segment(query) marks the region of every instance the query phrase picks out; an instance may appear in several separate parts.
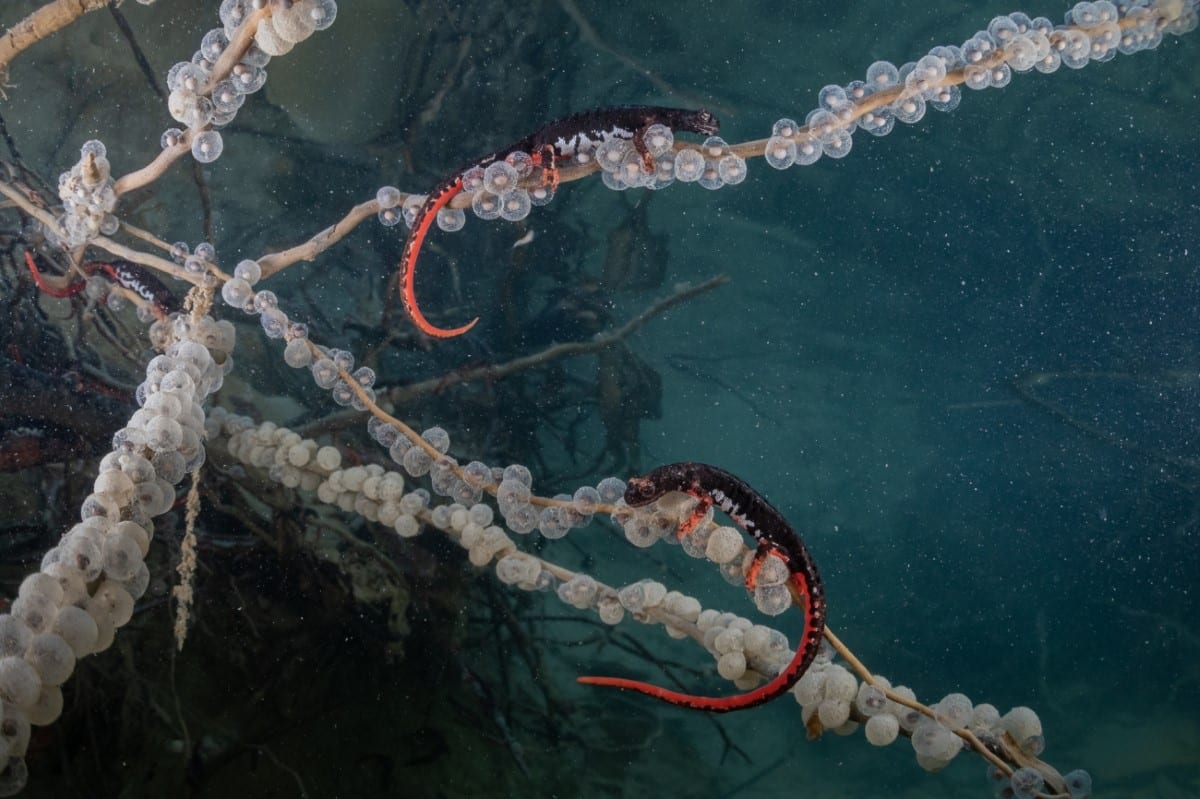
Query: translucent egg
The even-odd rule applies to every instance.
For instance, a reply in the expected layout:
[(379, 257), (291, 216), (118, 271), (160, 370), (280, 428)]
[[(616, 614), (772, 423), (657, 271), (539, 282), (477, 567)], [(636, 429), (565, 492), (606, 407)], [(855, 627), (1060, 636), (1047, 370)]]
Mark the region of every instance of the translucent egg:
[(473, 195), (472, 202), (472, 209), (476, 216), (484, 220), (492, 220), (498, 218), (501, 213), (501, 205), (499, 196), (491, 192), (484, 190), (480, 190)]
[(666, 187), (672, 184), (675, 180), (675, 159), (673, 153), (669, 153), (659, 157), (655, 161), (655, 170), (651, 180), (644, 185), (653, 190), (658, 190)]
[(1007, 45), (1006, 50), (1007, 60), (1010, 67), (1019, 72), (1025, 72), (1033, 69), (1040, 57), (1034, 43), (1022, 37), (1016, 39)]
[(10, 614), (0, 614), (0, 657), (21, 656), (26, 650), (34, 635), (27, 624), (22, 620)]
[[(613, 503), (622, 498), (624, 495), (626, 485), (624, 481), (615, 477), (606, 477), (597, 484), (597, 490), (601, 501), (605, 503)], [(506, 478), (509, 475), (506, 469)]]
[(331, 26), (336, 19), (338, 7), (335, 0), (314, 0), (307, 7), (307, 13), (311, 18), (315, 30), (324, 30)]
[(1070, 799), (1089, 799), (1092, 793), (1092, 779), (1087, 771), (1083, 770), (1074, 770), (1062, 776), (1067, 787)]
[(900, 729), (898, 720), (890, 714), (882, 713), (869, 718), (864, 729), (865, 736), (868, 742), (875, 746), (887, 746), (896, 740)]
[(249, 259), (243, 259), (235, 266), (234, 273), (234, 277), (242, 280), (251, 286), (256, 283), (261, 279), (262, 273), (261, 267), (257, 261)]
[(422, 434), (422, 439), (440, 453), (444, 453), (449, 450), (450, 442), (450, 436), (442, 427), (432, 427), (425, 430)]
[(800, 126), (795, 120), (788, 118), (781, 118), (774, 123), (772, 127), (772, 137), (791, 138), (797, 135), (800, 130)]
[(307, 12), (307, 3), (297, 3), (289, 8), (278, 11), (272, 16), (271, 20), (274, 24), (274, 31), (283, 40), (293, 43), (299, 43), (311, 36), (315, 27), (314, 20)]
[(208, 80), (208, 73), (200, 66), (191, 62), (181, 61), (173, 65), (168, 71), (166, 79), (167, 87), (170, 92), (180, 92), (194, 94), (200, 90)]
[(960, 103), (962, 96), (960, 87), (956, 85), (952, 86), (944, 86), (937, 89), (928, 101), (928, 105), (936, 110), (943, 112), (950, 112), (956, 109)]
[(13, 617), (21, 621), (35, 635), (48, 631), (51, 627), (60, 607), (50, 598), (44, 594), (36, 592), (31, 592), (17, 597), (12, 603), (10, 610)]
[(255, 43), (266, 54), (273, 57), (284, 56), (293, 49), (295, 43), (279, 35), (276, 31), (273, 17), (260, 21), (255, 33)]
[(197, 162), (204, 163), (210, 163), (218, 159), (223, 150), (223, 141), (220, 133), (214, 130), (206, 130), (197, 134), (192, 141), (191, 153)]
[(739, 184), (745, 180), (747, 170), (745, 160), (739, 156), (731, 154), (723, 157), (717, 162), (717, 175), (724, 184), (733, 185)]
[(988, 24), (988, 31), (999, 45), (1004, 47), (1020, 36), (1020, 31), (1016, 23), (1008, 16), (997, 16)]
[(106, 576), (119, 581), (130, 579), (138, 570), (143, 558), (143, 554), (139, 542), (132, 537), (119, 534), (113, 534), (106, 537), (102, 548), (103, 568)]
[(163, 132), (160, 138), (160, 144), (163, 149), (167, 149), (180, 145), (184, 136), (184, 132), (177, 128), (169, 128)]
[(796, 144), (792, 139), (777, 135), (771, 137), (765, 145), (764, 154), (766, 161), (771, 167), (782, 170), (792, 166), (796, 160)]
[[(31, 731), (29, 723), (29, 715), (11, 705), (4, 709), (4, 720), (0, 721), (0, 742), (6, 746), (10, 757), (24, 757), (29, 748), (29, 740)], [(43, 685), (42, 692), (46, 694), (47, 690)]]
[(625, 159), (626, 155), (633, 150), (631, 142), (625, 139), (613, 137), (605, 140), (596, 147), (595, 158), (602, 170), (606, 172), (613, 172), (617, 170)]
[(980, 32), (962, 44), (963, 57), (967, 65), (978, 64), (986, 60), (996, 49), (995, 40), (986, 32)]
[(987, 88), (990, 84), (990, 74), (989, 70), (976, 64), (969, 64), (963, 69), (964, 81), (964, 85), (973, 90), (981, 90)]
[(1001, 723), (1004, 729), (1025, 753), (1034, 756), (1040, 755), (1045, 746), (1041, 722), (1035, 711), (1028, 707), (1020, 706), (1011, 710), (1001, 718)]
[(229, 39), (222, 28), (215, 28), (209, 30), (202, 39), (199, 49), (206, 59), (213, 62), (217, 61), (229, 44)]
[(706, 161), (699, 151), (691, 149), (684, 149), (677, 153), (675, 159), (675, 175), (678, 180), (685, 183), (699, 181), (704, 175)]
[(235, 80), (238, 87), (242, 92), (247, 94), (257, 92), (265, 84), (267, 77), (267, 71), (259, 66), (254, 65), (244, 60), (232, 68), (231, 77)]
[(506, 508), (526, 503), (530, 497), (530, 490), (527, 485), (512, 479), (504, 478), (497, 488), (497, 502), (503, 512), (507, 513)]
[(106, 579), (99, 585), (86, 606), (87, 610), (99, 624), (103, 621), (107, 621), (116, 627), (122, 626), (128, 622), (132, 616), (134, 605), (133, 597), (121, 586), (114, 581)]
[(571, 527), (564, 519), (560, 508), (554, 507), (546, 507), (541, 509), (538, 528), (542, 536), (551, 540), (559, 539), (565, 536)]
[(745, 548), (741, 534), (737, 529), (727, 526), (715, 527), (708, 536), (703, 555), (710, 560), (719, 564), (728, 563), (741, 556)]
[(395, 530), (400, 537), (405, 538), (415, 537), (420, 531), (420, 525), (416, 518), (412, 515), (402, 514), (396, 520), (393, 525)]
[(823, 669), (810, 668), (796, 683), (792, 689), (792, 693), (799, 704), (804, 707), (813, 707), (824, 698), (824, 687), (827, 675)]
[(177, 451), (165, 450), (154, 454), (151, 460), (152, 465), (160, 478), (172, 485), (178, 484), (186, 473), (186, 461)]
[(510, 153), (505, 157), (504, 161), (515, 169), (520, 178), (524, 178), (531, 174), (534, 168), (534, 164), (532, 156), (528, 153), (523, 151), (515, 151)]
[(584, 609), (590, 607), (595, 600), (598, 589), (595, 579), (585, 574), (576, 574), (558, 586), (556, 592), (561, 601), (578, 609)]
[(18, 657), (2, 657), (0, 661), (0, 698), (18, 708), (31, 706), (35, 703), (41, 691), (42, 683), (35, 669), (25, 659)]
[(817, 707), (817, 716), (822, 726), (827, 729), (837, 728), (844, 724), (849, 719), (850, 711), (850, 702), (840, 699), (823, 699)]
[(601, 622), (610, 625), (617, 625), (624, 617), (625, 611), (615, 596), (608, 595), (600, 598), (596, 604), (596, 609)]
[(871, 64), (866, 71), (866, 84), (874, 90), (878, 90), (894, 86), (899, 84), (899, 72), (895, 65), (885, 61), (878, 61)]
[(491, 164), (484, 170), (483, 189), (490, 194), (500, 195), (516, 186), (519, 180), (518, 171), (511, 165), (504, 161), (498, 161)]
[(461, 209), (456, 209), (444, 208), (439, 210), (436, 219), (438, 225), (441, 230), (448, 232), (456, 232), (460, 230), (465, 226), (466, 220), (466, 213)]
[(666, 607), (668, 611), (693, 623), (699, 616), (702, 610), (700, 603), (697, 599), (677, 592), (670, 592), (665, 600)]
[(532, 206), (528, 192), (520, 188), (513, 188), (500, 195), (499, 201), (501, 217), (508, 221), (518, 221), (527, 217)]
[(1010, 779), (1010, 785), (1015, 799), (1032, 799), (1044, 786), (1044, 779), (1038, 770), (1028, 767), (1023, 767), (1015, 770)]
[(95, 622), (89, 614), (81, 608), (70, 605), (61, 609), (55, 620), (52, 631), (62, 638), (71, 649), (76, 658), (90, 654), (97, 638), (98, 632)]
[(816, 162), (823, 154), (823, 148), (820, 141), (816, 137), (808, 133), (800, 135), (795, 141), (796, 147), (796, 156), (795, 163), (802, 166), (810, 165)]
[(932, 708), (938, 720), (952, 730), (962, 729), (971, 721), (974, 710), (971, 700), (965, 695), (960, 693), (952, 693), (944, 697)]
[(721, 677), (730, 680), (737, 680), (745, 676), (747, 669), (747, 663), (744, 651), (738, 650), (721, 655), (717, 663), (717, 670)]
[(222, 288), (222, 297), (225, 302), (232, 307), (241, 310), (253, 296), (253, 290), (250, 284), (246, 280), (236, 277), (225, 282)]
[(1091, 40), (1087, 33), (1076, 29), (1068, 29), (1061, 32), (1057, 45), (1063, 64), (1072, 69), (1079, 69), (1087, 65), (1090, 58), (1091, 46)]
[(53, 576), (40, 572), (34, 572), (26, 577), (22, 582), (18, 590), (18, 596), (24, 596), (34, 594), (42, 595), (55, 605), (60, 605), (64, 602), (65, 593), (63, 587)]
[(883, 691), (878, 687), (867, 682), (863, 682), (859, 687), (855, 699), (855, 705), (864, 716), (872, 717), (884, 712), (887, 706), (887, 700)]
[(211, 95), (214, 115), (234, 115), (241, 107), (245, 100), (245, 95), (240, 92), (238, 87), (234, 81), (227, 79), (219, 82), (214, 86)]
[(912, 746), (917, 755), (939, 759), (950, 752), (956, 746), (953, 742), (957, 738), (945, 726), (934, 720), (924, 716), (915, 726), (912, 731)]
[(917, 122), (924, 117), (926, 109), (925, 100), (919, 95), (914, 95), (899, 100), (891, 105), (890, 109), (898, 121), (910, 124)]
[(498, 579), (506, 584), (530, 583), (534, 581), (541, 570), (540, 564), (534, 559), (526, 556), (516, 555), (507, 555), (497, 561), (495, 569)]
[(305, 339), (294, 338), (285, 345), (284, 356), (285, 361), (291, 368), (303, 368), (312, 364), (312, 355)]
[(93, 489), (95, 493), (108, 495), (119, 505), (127, 504), (133, 496), (134, 488), (133, 481), (121, 471), (108, 471), (98, 475), (95, 481)]
[(378, 221), (385, 227), (392, 227), (398, 225), (404, 218), (400, 209), (392, 207), (382, 208), (378, 211), (377, 216)]
[(146, 425), (147, 439), (147, 446), (156, 452), (177, 450), (182, 442), (183, 438), (183, 432), (179, 423), (170, 417), (162, 416), (157, 416)]
[(62, 549), (56, 548), (50, 552), (57, 552), (60, 557), (51, 563), (43, 563), (42, 571), (55, 578), (63, 589), (63, 598), (59, 609), (75, 604), (87, 598), (87, 588), (85, 575), (77, 568), (61, 559)]
[(616, 170), (611, 175), (629, 187), (638, 187), (653, 182), (654, 178), (653, 173), (647, 172), (641, 155), (634, 150), (630, 150), (626, 155)]
[(68, 679), (73, 671), (76, 658), (72, 649), (64, 639), (55, 633), (49, 632), (34, 637), (25, 656), (26, 661), (36, 670), (42, 685), (55, 686), (60, 685)]
[(116, 628), (111, 619), (107, 616), (100, 618), (93, 615), (98, 631), (97, 639), (93, 649), (93, 653), (97, 653), (105, 651), (111, 646), (115, 638), (115, 632)]
[(328, 358), (318, 358), (318, 359), (312, 363), (310, 370), (317, 386), (323, 389), (330, 389), (334, 387), (341, 378), (337, 367), (333, 361)]
[(261, 314), (260, 321), (261, 327), (268, 338), (277, 339), (284, 338), (289, 320), (285, 313), (277, 309), (268, 309)]
[(432, 457), (422, 449), (418, 447), (412, 447), (405, 453), (402, 465), (409, 474), (414, 477), (418, 477), (422, 476), (428, 472), (432, 463)]
[(850, 152), (853, 140), (849, 130), (841, 129), (830, 134), (821, 140), (821, 147), (824, 154), (835, 159), (844, 157)]
[(528, 503), (513, 505), (504, 516), (506, 524), (512, 532), (524, 535), (532, 532), (539, 527), (540, 516), (536, 509)]

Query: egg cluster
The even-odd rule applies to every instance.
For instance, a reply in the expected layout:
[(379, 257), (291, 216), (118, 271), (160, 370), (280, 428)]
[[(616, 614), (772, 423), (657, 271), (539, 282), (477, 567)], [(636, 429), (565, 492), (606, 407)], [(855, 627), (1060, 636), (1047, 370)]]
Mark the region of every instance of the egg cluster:
[(109, 648), (116, 630), (131, 620), (135, 601), (145, 593), (151, 577), (144, 561), (153, 532), (152, 518), (168, 511), (175, 504), (175, 485), (206, 459), (202, 442), (205, 420), (201, 402), (221, 385), (224, 372), (213, 353), (224, 362), (234, 342), (232, 327), (205, 317), (196, 322), (177, 316), (171, 322), (177, 339), (147, 365), (145, 379), (135, 392), (140, 408), (113, 437), (113, 450), (102, 459), (92, 492), (81, 505), (81, 518), (42, 559), (39, 571), (24, 579), (9, 612), (0, 615), (0, 797), (19, 792), (27, 776), (24, 759), (32, 725), (49, 725), (62, 711), (61, 685), (71, 676), (77, 659)]
[[(889, 134), (897, 121), (910, 124), (922, 119), (928, 107), (947, 112), (957, 108), (962, 96), (958, 85), (947, 85), (947, 74), (961, 70), (963, 83), (970, 89), (1002, 88), (1011, 82), (1013, 71), (1052, 73), (1063, 65), (1077, 70), (1091, 61), (1110, 61), (1118, 52), (1128, 54), (1158, 46), (1164, 33), (1180, 35), (1196, 28), (1199, 0), (1138, 0), (1116, 4), (1105, 0), (1079, 3), (1066, 14), (1066, 25), (1056, 26), (1046, 17), (1031, 18), (1020, 12), (994, 18), (986, 30), (978, 32), (960, 46), (936, 46), (925, 57), (898, 67), (882, 60), (871, 65), (862, 81), (824, 87), (819, 94), (818, 107), (808, 113), (803, 126), (788, 118), (777, 121), (763, 151), (768, 164), (778, 169), (815, 163), (822, 155), (838, 159), (850, 153), (853, 133), (857, 128), (877, 137)], [(887, 103), (872, 98), (887, 91)]]
[[(716, 564), (722, 577), (731, 584), (743, 586), (757, 550), (748, 546), (742, 531), (735, 527), (717, 524), (711, 507), (688, 534), (680, 538), (677, 534), (681, 524), (690, 519), (697, 505), (697, 499), (684, 494), (672, 493), (647, 506), (632, 509), (620, 501), (611, 518), (623, 531), (627, 540), (635, 546), (643, 548), (651, 546), (661, 539), (671, 542), (678, 542), (685, 553), (694, 558), (704, 558)], [(781, 615), (794, 604), (787, 585), (791, 577), (786, 564), (778, 558), (768, 557), (762, 560), (755, 580), (752, 598), (758, 610), (767, 615)]]
[(737, 185), (745, 179), (747, 168), (744, 159), (730, 151), (728, 144), (718, 136), (710, 136), (696, 149), (673, 150), (673, 133), (663, 125), (653, 125), (645, 133), (645, 144), (653, 157), (654, 171), (648, 173), (640, 155), (630, 140), (618, 138), (608, 140), (595, 149), (594, 157), (602, 172), (602, 179), (605, 185), (615, 190), (643, 187), (653, 189), (661, 189), (677, 181), (685, 183), (695, 182), (707, 189), (714, 190), (726, 185)]
[(247, 417), (235, 416), (217, 407), (208, 419), (210, 437), (226, 436), (228, 453), (246, 465), (266, 470), (269, 478), (287, 487), (314, 492), (320, 501), (390, 528), (403, 538), (415, 537), (426, 523), (445, 531), (467, 551), (470, 562), (480, 568), (496, 560), (496, 574), (502, 582), (530, 590), (543, 590), (556, 583), (539, 558), (519, 552), (503, 529), (494, 524), (493, 508), (478, 501), (468, 506), (457, 502), (431, 507), (431, 494), (421, 487), (407, 490), (404, 475), (375, 464), (343, 468), (341, 453), (332, 446), (321, 446), (289, 429), (267, 422), (256, 425)]
[[(647, 170), (645, 161), (630, 138), (611, 136), (598, 141), (586, 140), (575, 148), (572, 158), (574, 164), (598, 163), (603, 183), (614, 190), (637, 188), (661, 189), (675, 182), (696, 182), (709, 189), (741, 183), (746, 177), (746, 160), (730, 151), (726, 142), (718, 137), (709, 137), (699, 149), (673, 150), (674, 136), (670, 128), (657, 123), (645, 129), (643, 140), (654, 165), (654, 170)], [(461, 174), (462, 191), (472, 198), (471, 209), (476, 216), (485, 220), (519, 221), (527, 217), (532, 207), (546, 205), (554, 198), (555, 186), (544, 171), (542, 184), (521, 186), (540, 169), (530, 153), (516, 151), (485, 166), (474, 166)], [(402, 221), (411, 229), (425, 199), (419, 195), (405, 195), (392, 185), (378, 189), (376, 199), (380, 207), (377, 218), (384, 226), (394, 226)], [(439, 228), (449, 233), (464, 228), (466, 217), (461, 209), (441, 208), (436, 218)]]
[[(274, 0), (270, 3), (273, 12), (271, 16), (261, 21), (256, 31), (255, 42), (261, 50), (271, 56), (281, 56), (287, 54), (297, 44), (311, 36), (315, 31), (324, 30), (333, 24), (337, 13), (337, 0)], [(265, 3), (259, 2), (241, 2), (242, 9), (260, 7)], [(238, 6), (237, 0), (226, 0), (221, 9), (224, 13), (225, 5)], [(222, 20), (226, 21), (226, 14), (222, 14)]]
[(59, 196), (63, 204), (63, 212), (57, 219), (57, 230), (46, 230), (47, 237), (55, 246), (68, 250), (81, 246), (98, 235), (111, 235), (117, 231), (119, 223), (113, 212), (117, 199), (104, 144), (97, 140), (90, 140), (81, 147), (81, 159), (69, 170), (59, 176)]
[[(861, 724), (868, 742), (877, 746), (888, 746), (903, 734), (908, 736), (919, 766), (934, 773), (945, 767), (965, 747), (961, 732), (970, 732), (987, 745), (1003, 737), (1026, 756), (1036, 758), (1044, 749), (1045, 741), (1039, 716), (1029, 707), (1015, 707), (1003, 716), (992, 704), (975, 704), (963, 693), (950, 693), (931, 706), (932, 716), (893, 697), (917, 704), (915, 693), (905, 686), (893, 686), (885, 676), (873, 675), (873, 682), (860, 681), (850, 670), (832, 660), (828, 652), (824, 651), (792, 689), (807, 726), (812, 729), (815, 721), (820, 727), (842, 735), (853, 734)], [(1020, 768), (1010, 775), (998, 769), (991, 769), (988, 774), (997, 787), (997, 796), (1031, 799), (1044, 787), (1042, 774), (1033, 768)], [(1064, 776), (1072, 799), (1090, 797), (1091, 781), (1086, 771), (1076, 771)]]
[[(167, 73), (168, 111), (184, 128), (170, 128), (162, 134), (161, 143), (164, 148), (176, 146), (184, 140), (186, 130), (192, 130), (191, 151), (194, 158), (203, 164), (215, 161), (223, 152), (223, 141), (218, 129), (232, 122), (248, 95), (262, 88), (267, 78), (266, 66), (272, 56), (285, 54), (298, 42), (332, 25), (338, 11), (334, 0), (223, 0), (219, 12), (223, 27), (211, 29), (203, 37), (199, 48), (190, 61), (176, 63)], [(269, 6), (272, 12), (258, 21), (254, 42), (224, 77), (214, 75), (214, 68), (250, 15)]]

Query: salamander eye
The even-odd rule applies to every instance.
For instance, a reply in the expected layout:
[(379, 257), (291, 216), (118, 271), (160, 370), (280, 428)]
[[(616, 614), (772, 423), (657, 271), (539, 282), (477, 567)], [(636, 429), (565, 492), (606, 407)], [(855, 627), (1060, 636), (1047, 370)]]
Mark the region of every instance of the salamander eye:
[(694, 122), (695, 131), (699, 133), (708, 134), (714, 134), (720, 129), (720, 123), (716, 116), (706, 110), (701, 110), (695, 113)]

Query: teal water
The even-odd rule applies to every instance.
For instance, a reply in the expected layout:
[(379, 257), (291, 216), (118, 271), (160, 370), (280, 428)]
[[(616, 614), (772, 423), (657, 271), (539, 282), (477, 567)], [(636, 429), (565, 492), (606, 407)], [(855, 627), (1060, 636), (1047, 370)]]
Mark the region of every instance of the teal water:
[[(802, 532), (826, 579), (831, 625), (867, 664), (931, 702), (954, 690), (1002, 708), (1028, 704), (1042, 715), (1050, 764), (1091, 771), (1100, 797), (1200, 797), (1200, 649), (1195, 582), (1200, 515), (1197, 407), (1200, 356), (1195, 343), (1200, 39), (1193, 33), (1148, 52), (1053, 75), (1017, 75), (1007, 89), (965, 93), (961, 107), (876, 139), (858, 133), (848, 157), (778, 172), (753, 159), (746, 182), (711, 193), (695, 185), (618, 196), (593, 181), (567, 186), (519, 227), (470, 219), (464, 234), (434, 234), (421, 259), (422, 307), (448, 325), (482, 314), (480, 328), (458, 342), (380, 347), (385, 287), (403, 235), (368, 223), (318, 262), (293, 266), (270, 286), (321, 342), (376, 354), (381, 383), (416, 382), (620, 324), (680, 284), (724, 273), (731, 282), (650, 322), (606, 365), (623, 375), (614, 420), (601, 414), (595, 357), (432, 396), (396, 412), (416, 425), (445, 424), (461, 459), (528, 462), (546, 494), (680, 460), (709, 461), (739, 474), (768, 496)], [(252, 508), (277, 545), (264, 546), (238, 513), (206, 516), (212, 570), (202, 573), (197, 628), (183, 653), (172, 657), (163, 586), (112, 651), (87, 660), (65, 690), (68, 712), (31, 753), (29, 795), (200, 795), (309, 796), (989, 796), (981, 761), (965, 753), (939, 775), (920, 770), (906, 741), (880, 751), (857, 735), (808, 741), (793, 701), (717, 718), (574, 685), (578, 673), (623, 673), (663, 683), (662, 663), (690, 690), (728, 692), (703, 651), (626, 622), (616, 638), (555, 600), (513, 594), (436, 543), (410, 549), (365, 526), (360, 532), (400, 563), (409, 597), (407, 639), (334, 576), (294, 553), (312, 498), (273, 498), (292, 519), (224, 490), (209, 506)], [(1010, 4), (608, 3), (569, 0), (515, 5), (343, 3), (336, 25), (270, 65), (270, 79), (225, 134), (226, 156), (204, 170), (213, 211), (210, 235), (186, 168), (133, 198), (129, 219), (168, 240), (212, 238), (223, 264), (291, 245), (320, 230), (386, 183), (422, 192), (455, 167), (572, 110), (622, 103), (704, 105), (719, 114), (727, 141), (764, 138), (778, 117), (804, 118), (822, 86), (856, 79), (878, 58), (901, 62), (968, 37)], [(25, 159), (52, 184), (86, 138), (103, 138), (118, 173), (148, 161), (169, 118), (142, 78), (106, 12), (96, 12), (15, 63), (2, 114)], [(648, 576), (753, 618), (743, 594), (670, 547), (635, 550), (597, 524), (562, 541), (521, 543), (618, 586)], [(294, 425), (315, 424), (338, 409), (286, 368), (252, 321), (239, 318), (238, 370), (251, 387), (220, 400), (231, 408)], [(191, 53), (216, 13), (164, 1), (122, 8), (158, 74)], [(1066, 6), (1041, 3), (1020, 10), (1059, 21)], [(18, 1), (0, 12), (6, 26), (35, 4)], [(163, 543), (161, 580), (170, 583), (169, 545)], [(38, 519), (72, 515), (48, 503)], [(600, 280), (606, 264), (627, 276)]]

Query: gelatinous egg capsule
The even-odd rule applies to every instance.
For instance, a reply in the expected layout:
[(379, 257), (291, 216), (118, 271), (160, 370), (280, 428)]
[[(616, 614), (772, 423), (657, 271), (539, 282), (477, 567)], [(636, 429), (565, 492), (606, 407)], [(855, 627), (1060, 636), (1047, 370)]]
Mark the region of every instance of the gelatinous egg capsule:
[(498, 218), (500, 214), (500, 203), (497, 195), (485, 190), (479, 190), (474, 195), (472, 199), (472, 211), (480, 218), (486, 220), (492, 220)]
[(436, 221), (440, 229), (447, 232), (456, 232), (460, 230), (465, 226), (466, 220), (465, 212), (461, 209), (443, 208), (439, 210)]

